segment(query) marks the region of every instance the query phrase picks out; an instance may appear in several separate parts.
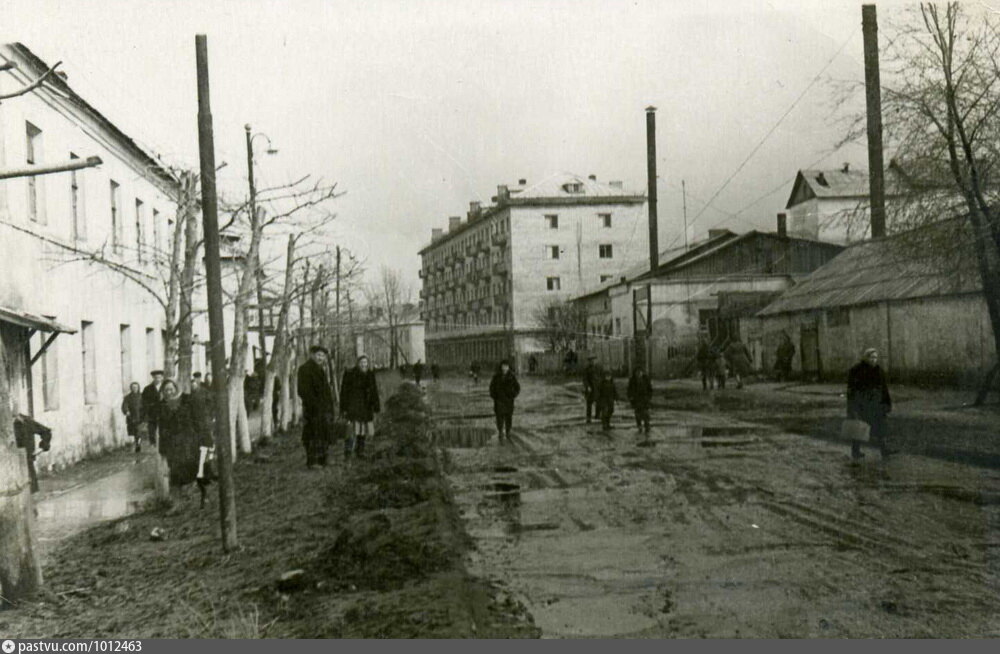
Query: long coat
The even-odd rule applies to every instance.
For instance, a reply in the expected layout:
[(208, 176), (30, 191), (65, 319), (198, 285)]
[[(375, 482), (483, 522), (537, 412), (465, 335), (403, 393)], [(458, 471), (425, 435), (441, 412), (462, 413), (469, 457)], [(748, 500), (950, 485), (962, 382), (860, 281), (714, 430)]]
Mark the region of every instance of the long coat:
[(160, 436), (159, 450), (167, 462), (170, 472), (170, 485), (175, 487), (190, 484), (196, 480), (201, 446), (210, 447), (214, 444), (211, 435), (202, 431), (194, 402), (189, 394), (183, 394), (175, 406), (165, 402), (161, 405), (158, 424)]
[(743, 342), (738, 340), (730, 343), (726, 348), (725, 353), (725, 357), (735, 375), (746, 376), (752, 371), (752, 364), (749, 350)]
[(593, 399), (596, 387), (600, 379), (601, 370), (599, 366), (597, 366), (591, 362), (585, 368), (583, 374), (583, 390), (585, 398)]
[(511, 370), (504, 374), (498, 370), (491, 380), (489, 389), (490, 395), (494, 403), (494, 412), (498, 415), (508, 415), (513, 413), (515, 398), (519, 395), (520, 389), (520, 385), (516, 377)]
[(643, 375), (633, 374), (629, 381), (627, 389), (627, 396), (634, 409), (648, 409), (650, 405), (652, 396), (652, 388), (651, 381), (648, 375)]
[(130, 392), (124, 396), (121, 409), (123, 413), (126, 417), (127, 431), (129, 435), (134, 435), (138, 434), (138, 426), (143, 420), (143, 403), (141, 393), (137, 392)]
[(595, 388), (595, 398), (597, 411), (599, 415), (611, 415), (614, 411), (614, 404), (618, 397), (616, 388), (613, 379), (609, 378), (605, 378), (598, 381)]
[(878, 365), (873, 366), (863, 360), (851, 368), (848, 375), (847, 396), (847, 411), (848, 417), (862, 420), (873, 426), (884, 420), (886, 415), (892, 409), (892, 402), (883, 372)]
[(154, 423), (158, 422), (160, 408), (162, 404), (162, 400), (160, 396), (160, 389), (156, 387), (154, 383), (149, 383), (143, 390), (141, 395), (142, 413), (142, 417), (143, 421)]
[(380, 411), (380, 398), (375, 373), (370, 370), (366, 372), (361, 371), (357, 366), (344, 372), (340, 392), (340, 401), (341, 413), (348, 420), (354, 422), (369, 422), (374, 420), (374, 415)]
[(302, 405), (304, 421), (302, 432), (302, 441), (328, 441), (331, 437), (331, 432), (334, 407), (333, 395), (324, 370), (318, 363), (310, 359), (299, 367), (297, 375), (297, 391), (302, 401)]

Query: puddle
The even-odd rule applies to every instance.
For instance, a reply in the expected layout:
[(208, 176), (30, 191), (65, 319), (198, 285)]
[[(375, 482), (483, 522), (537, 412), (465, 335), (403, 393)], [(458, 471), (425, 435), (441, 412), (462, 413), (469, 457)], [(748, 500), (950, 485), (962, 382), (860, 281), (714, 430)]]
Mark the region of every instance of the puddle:
[(518, 468), (511, 466), (500, 465), (493, 468), (494, 472), (499, 473), (514, 473), (518, 472)]
[(432, 444), (443, 447), (458, 448), (477, 448), (486, 446), (492, 439), (495, 432), (492, 428), (461, 426), (441, 426), (432, 431), (431, 438)]
[(706, 448), (727, 447), (737, 447), (755, 444), (760, 441), (757, 439), (729, 439), (725, 440), (704, 440), (700, 441), (701, 446)]
[(482, 487), (485, 489), (495, 495), (504, 494), (520, 494), (520, 490), (521, 488), (519, 484), (507, 482), (493, 482)]

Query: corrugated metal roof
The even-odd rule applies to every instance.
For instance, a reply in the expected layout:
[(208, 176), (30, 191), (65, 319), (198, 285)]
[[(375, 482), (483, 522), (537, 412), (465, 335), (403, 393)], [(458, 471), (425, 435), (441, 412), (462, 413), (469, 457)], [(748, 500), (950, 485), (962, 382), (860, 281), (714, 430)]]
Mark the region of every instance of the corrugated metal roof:
[[(792, 288), (758, 314), (762, 316), (857, 305), (877, 302), (980, 292), (981, 281), (977, 272), (969, 263), (975, 261), (974, 256), (952, 257), (956, 264), (945, 266), (939, 252), (934, 252), (932, 247), (925, 249), (926, 256), (921, 256), (919, 248), (904, 247), (903, 234), (893, 237), (855, 244)], [(954, 221), (948, 221), (948, 228), (954, 228)], [(943, 223), (930, 229), (942, 229)]]
[(75, 334), (77, 330), (57, 322), (54, 318), (40, 316), (21, 310), (5, 307), (0, 307), (0, 321), (11, 323), (26, 328), (44, 332), (53, 332)]

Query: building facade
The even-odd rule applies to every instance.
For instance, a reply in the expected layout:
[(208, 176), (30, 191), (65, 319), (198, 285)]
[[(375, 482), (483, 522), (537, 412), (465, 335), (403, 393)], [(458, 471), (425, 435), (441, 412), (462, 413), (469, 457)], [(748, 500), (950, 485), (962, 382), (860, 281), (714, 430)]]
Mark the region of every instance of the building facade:
[[(169, 246), (177, 182), (161, 164), (74, 92), (64, 79), (54, 75), (39, 88), (0, 104), (0, 169), (36, 166), (97, 156), (104, 162), (98, 167), (54, 174), (0, 180), (0, 329), (7, 359), (14, 411), (31, 415), (54, 431), (51, 450), (37, 458), (40, 469), (61, 466), (126, 442), (125, 421), (120, 409), (123, 394), (132, 380), (145, 384), (151, 370), (163, 367), (164, 309), (147, 289), (163, 283), (153, 259)], [(0, 62), (17, 64), (0, 73), (0, 92), (10, 92), (26, 86), (49, 68), (22, 44), (0, 45)], [(96, 253), (105, 263), (93, 262)]]
[(473, 201), (465, 221), (458, 217), (450, 218), (448, 231), (434, 229), (431, 242), (421, 252), (427, 359), (444, 366), (465, 366), (474, 361), (491, 364), (502, 358), (516, 358), (545, 348), (538, 339), (541, 317), (549, 304), (567, 300), (619, 276), (632, 263), (649, 255), (644, 194), (626, 192), (620, 182), (600, 183), (594, 178), (562, 173), (529, 187), (524, 179), (514, 188), (500, 185), (490, 207)]

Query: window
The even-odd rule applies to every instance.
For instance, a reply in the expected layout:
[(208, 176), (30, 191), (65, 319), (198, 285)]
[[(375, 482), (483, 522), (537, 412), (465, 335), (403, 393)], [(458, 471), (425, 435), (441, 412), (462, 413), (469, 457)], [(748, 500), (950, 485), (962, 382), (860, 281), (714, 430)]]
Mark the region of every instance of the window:
[(615, 335), (621, 335), (621, 318), (615, 318), (615, 324), (614, 331)]
[(120, 367), (123, 393), (127, 393), (132, 380), (131, 345), (130, 326), (123, 323), (120, 327)]
[[(84, 200), (80, 175), (80, 171), (73, 170), (70, 174), (71, 206), (72, 232), (72, 236), (75, 241), (85, 241), (87, 237), (86, 221), (84, 207)], [(71, 160), (80, 159), (77, 155), (71, 152), (70, 157)]]
[(598, 215), (601, 223), (604, 228), (612, 228), (612, 217), (610, 213), (603, 213)]
[(147, 373), (157, 368), (155, 355), (156, 351), (155, 338), (155, 331), (151, 328), (147, 328), (145, 332), (146, 344), (146, 363)]
[(546, 250), (547, 258), (552, 259), (559, 259), (560, 253), (559, 246), (553, 246), (546, 246)]
[(613, 277), (610, 275), (600, 275), (600, 282), (603, 283), (608, 281)]
[(85, 404), (93, 404), (97, 402), (98, 396), (96, 384), (96, 358), (93, 323), (88, 321), (81, 321), (82, 373), (84, 398)]
[(833, 327), (850, 326), (850, 308), (835, 308), (826, 310), (826, 323), (828, 327)]
[(552, 229), (558, 229), (558, 215), (546, 215), (545, 218), (549, 228)]
[(135, 204), (135, 215), (136, 237), (137, 257), (139, 262), (142, 263), (144, 259), (144, 253), (147, 235), (144, 223), (145, 219), (144, 202), (136, 197)]
[(560, 290), (560, 277), (547, 277), (546, 279), (547, 291), (556, 291)]
[[(31, 221), (42, 224), (46, 223), (44, 206), (43, 181), (39, 176), (27, 176), (28, 214)], [(42, 133), (40, 129), (26, 121), (26, 163), (30, 166), (42, 163)]]
[[(42, 356), (41, 365), (43, 405), (45, 411), (59, 410), (58, 362), (57, 345), (58, 339), (51, 344)], [(47, 339), (47, 334), (41, 333), (38, 346), (41, 347)]]
[(160, 219), (160, 215), (158, 210), (154, 208), (152, 211), (152, 231), (153, 239), (151, 244), (151, 248), (153, 253), (150, 258), (151, 260), (155, 261), (155, 254), (160, 251), (161, 247)]
[(122, 244), (122, 228), (120, 212), (120, 185), (112, 179), (110, 185), (111, 228), (112, 248), (114, 253), (120, 253)]
[(603, 259), (609, 259), (613, 258), (612, 244), (600, 244), (599, 247), (599, 257)]

